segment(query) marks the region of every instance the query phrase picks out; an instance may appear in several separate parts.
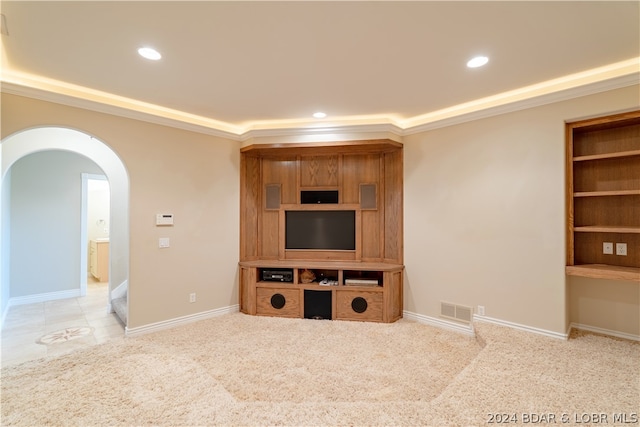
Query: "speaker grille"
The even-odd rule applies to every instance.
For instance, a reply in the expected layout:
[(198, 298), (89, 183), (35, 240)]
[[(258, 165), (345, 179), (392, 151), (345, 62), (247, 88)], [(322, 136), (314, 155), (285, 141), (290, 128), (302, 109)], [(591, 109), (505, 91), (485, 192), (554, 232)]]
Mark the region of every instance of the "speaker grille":
[(285, 297), (281, 294), (277, 293), (272, 296), (270, 301), (273, 308), (277, 309), (281, 309), (285, 306), (286, 302), (286, 301)]
[(357, 313), (363, 313), (367, 310), (368, 306), (367, 300), (361, 297), (357, 297), (352, 300), (352, 301), (351, 305), (353, 310)]
[(376, 184), (360, 184), (360, 205), (361, 209), (373, 210), (377, 209)]
[(280, 188), (280, 184), (267, 184), (266, 187), (266, 209), (279, 209), (281, 201)]

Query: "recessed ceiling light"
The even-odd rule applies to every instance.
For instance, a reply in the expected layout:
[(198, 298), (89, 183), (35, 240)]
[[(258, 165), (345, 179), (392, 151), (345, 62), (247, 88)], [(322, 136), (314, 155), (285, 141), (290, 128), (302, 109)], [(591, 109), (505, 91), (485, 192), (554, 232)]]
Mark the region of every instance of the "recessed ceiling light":
[(313, 117), (316, 118), (321, 119), (319, 118), (324, 118), (328, 115), (326, 113), (322, 112), (317, 112), (313, 114)]
[(156, 50), (152, 48), (148, 47), (143, 47), (138, 49), (138, 53), (143, 57), (150, 60), (158, 60), (162, 57), (160, 53)]
[(485, 56), (476, 56), (467, 62), (467, 67), (471, 68), (475, 68), (483, 66), (487, 64), (489, 60), (489, 58)]

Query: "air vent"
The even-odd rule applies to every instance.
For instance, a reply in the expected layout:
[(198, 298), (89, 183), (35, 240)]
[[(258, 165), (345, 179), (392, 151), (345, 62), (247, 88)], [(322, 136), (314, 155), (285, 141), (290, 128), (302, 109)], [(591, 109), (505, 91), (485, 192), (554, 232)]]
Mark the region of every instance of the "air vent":
[(440, 315), (443, 317), (467, 323), (470, 323), (472, 318), (472, 308), (470, 307), (441, 302), (441, 311)]

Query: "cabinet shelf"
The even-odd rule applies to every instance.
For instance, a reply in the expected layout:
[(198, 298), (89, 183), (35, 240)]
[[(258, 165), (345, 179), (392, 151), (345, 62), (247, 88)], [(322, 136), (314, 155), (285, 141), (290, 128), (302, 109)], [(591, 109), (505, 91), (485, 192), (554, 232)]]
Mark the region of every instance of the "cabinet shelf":
[(296, 284), (289, 282), (272, 282), (260, 281), (256, 283), (256, 287), (277, 289), (284, 288), (298, 289), (319, 290), (331, 290), (335, 289), (340, 290), (361, 290), (377, 292), (383, 292), (384, 290), (382, 285), (374, 286), (342, 285), (322, 285), (316, 282), (310, 283), (300, 283)]
[(573, 228), (575, 232), (582, 232), (605, 233), (625, 233), (640, 234), (640, 227), (635, 227), (613, 226), (578, 226)]
[(575, 162), (597, 160), (606, 159), (627, 157), (640, 156), (640, 150), (628, 150), (630, 151), (613, 152), (601, 154), (587, 155), (574, 157), (573, 160)]
[(602, 264), (587, 264), (583, 265), (566, 266), (566, 274), (568, 275), (593, 278), (619, 280), (631, 281), (640, 283), (640, 268), (630, 267), (624, 267)]
[(595, 197), (618, 196), (629, 196), (640, 195), (640, 189), (635, 190), (628, 190), (606, 191), (596, 191), (576, 192), (572, 195), (575, 197)]

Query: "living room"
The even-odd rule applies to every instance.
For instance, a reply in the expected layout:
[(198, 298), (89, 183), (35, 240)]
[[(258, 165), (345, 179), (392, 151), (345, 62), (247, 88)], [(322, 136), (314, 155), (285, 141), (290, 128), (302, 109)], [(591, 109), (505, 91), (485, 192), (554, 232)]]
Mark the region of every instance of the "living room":
[[(88, 137), (78, 150), (95, 145), (121, 163), (106, 174), (119, 188), (112, 187), (112, 210), (123, 218), (111, 220), (112, 257), (111, 292), (125, 283), (128, 295), (127, 335), (132, 337), (240, 311), (241, 150), (249, 146), (350, 141), (387, 140), (402, 144), (403, 319), (473, 336), (475, 322), (511, 328), (563, 341), (569, 338), (572, 328), (635, 341), (640, 340), (640, 288), (637, 281), (590, 278), (566, 275), (566, 123), (639, 109), (637, 39), (616, 57), (608, 56), (587, 69), (571, 69), (562, 75), (575, 85), (567, 87), (549, 77), (528, 83), (528, 98), (485, 99), (482, 109), (445, 111), (444, 105), (433, 118), (415, 115), (404, 121), (405, 127), (395, 125), (390, 115), (374, 121), (316, 122), (295, 117), (286, 129), (276, 119), (261, 128), (244, 128), (239, 121), (217, 126), (215, 114), (206, 121), (140, 103), (137, 111), (133, 101), (88, 90), (82, 93), (52, 76), (33, 77), (12, 45), (23, 31), (11, 12), (18, 2), (2, 2), (9, 35), (2, 36), (9, 67), (3, 71), (2, 90), (2, 313), (7, 313), (11, 299), (31, 296), (20, 287), (21, 278), (10, 276), (9, 208), (7, 204), (11, 164), (18, 160), (10, 149), (19, 134), (45, 128), (72, 130)], [(472, 308), (472, 322), (462, 323), (441, 316), (442, 302)], [(57, 242), (41, 235), (42, 247), (34, 248), (31, 256), (41, 260), (56, 249)], [(70, 283), (66, 278), (54, 288), (39, 290), (38, 294), (74, 291), (80, 287), (77, 279)], [(608, 21), (611, 31), (627, 8), (638, 11), (634, 2), (616, 2), (621, 9)], [(172, 226), (157, 226), (157, 214), (173, 214)], [(60, 150), (44, 140), (36, 151)], [(185, 69), (173, 79), (189, 79), (189, 69)], [(159, 248), (160, 238), (170, 238), (170, 247)], [(92, 159), (103, 170), (104, 155)], [(623, 21), (637, 34), (639, 24)], [(79, 258), (79, 244), (68, 255)], [(575, 42), (576, 51), (591, 47)], [(142, 75), (154, 73), (144, 64)], [(462, 100), (451, 100), (450, 105), (463, 105)], [(605, 19), (594, 12), (588, 19)], [(548, 86), (529, 87), (544, 80)], [(469, 86), (482, 86), (480, 78)], [(270, 99), (279, 99), (277, 89)], [(91, 159), (90, 152), (80, 152)]]

